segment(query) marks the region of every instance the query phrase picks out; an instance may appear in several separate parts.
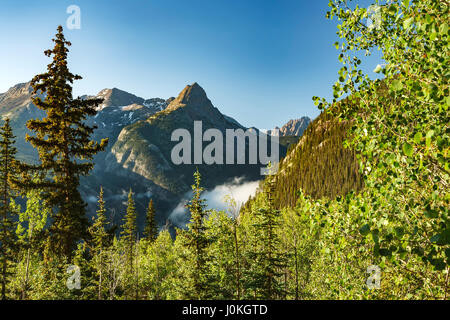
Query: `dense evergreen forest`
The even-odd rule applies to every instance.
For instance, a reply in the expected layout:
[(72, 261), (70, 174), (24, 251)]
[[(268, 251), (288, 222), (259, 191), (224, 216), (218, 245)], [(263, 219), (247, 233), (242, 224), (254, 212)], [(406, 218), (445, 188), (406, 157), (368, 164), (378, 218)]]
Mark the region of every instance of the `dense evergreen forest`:
[[(351, 121), (339, 121), (330, 111), (325, 111), (309, 125), (301, 139), (289, 152), (288, 156), (280, 161), (279, 172), (276, 176), (274, 195), (276, 208), (295, 207), (300, 189), (307, 195), (315, 199), (330, 198), (346, 194), (351, 191), (357, 192), (363, 188), (363, 176), (360, 172), (356, 155), (353, 148), (345, 148), (344, 144)], [(250, 207), (251, 200), (245, 206)]]
[[(367, 26), (368, 10), (357, 6), (350, 8), (345, 0), (331, 0), (327, 18), (339, 20), (338, 34), (341, 40), (335, 44), (343, 66), (333, 87), (334, 100), (330, 101), (317, 97), (312, 98), (322, 112), (281, 162), (278, 173), (264, 178), (257, 194), (242, 207), (231, 197), (227, 197), (227, 212), (209, 209), (203, 197), (202, 177), (198, 169), (193, 178), (192, 198), (187, 206), (192, 217), (186, 229), (177, 229), (174, 239), (166, 228), (158, 230), (155, 218), (157, 214), (153, 201), (148, 204), (144, 233), (138, 232), (133, 190), (129, 191), (127, 209), (121, 226), (114, 225), (109, 221), (102, 189), (98, 190), (98, 213), (91, 222), (86, 217), (86, 206), (79, 193), (80, 176), (87, 176), (94, 166), (93, 156), (105, 149), (108, 140), (96, 142), (90, 139), (95, 129), (84, 124), (85, 117), (94, 115), (101, 99), (73, 99), (72, 83), (82, 78), (70, 72), (66, 63), (69, 45), (60, 26), (54, 40), (54, 48), (44, 52), (52, 61), (45, 72), (32, 79), (33, 93), (46, 92), (45, 98), (36, 95), (32, 103), (47, 113), (45, 119), (28, 121), (27, 126), (34, 134), (25, 138), (39, 153), (40, 164), (32, 165), (16, 160), (15, 138), (8, 119), (3, 120), (0, 132), (0, 280), (2, 299), (364, 299), (448, 299), (450, 247), (449, 194), (449, 55), (448, 2), (440, 0), (394, 0), (380, 6), (380, 19), (376, 25)], [(376, 49), (381, 50), (385, 64), (375, 67), (380, 79), (372, 80), (361, 70), (361, 52), (369, 55)], [(26, 206), (19, 205), (18, 198), (26, 198)]]

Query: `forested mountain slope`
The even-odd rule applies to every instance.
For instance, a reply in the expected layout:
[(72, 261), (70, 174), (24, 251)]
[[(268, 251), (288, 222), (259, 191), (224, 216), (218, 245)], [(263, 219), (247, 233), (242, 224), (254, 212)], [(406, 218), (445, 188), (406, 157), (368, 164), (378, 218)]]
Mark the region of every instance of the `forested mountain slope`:
[(288, 152), (287, 156), (280, 161), (280, 166), (275, 178), (273, 194), (275, 203), (279, 208), (286, 207), (294, 207), (298, 197), (298, 192), (301, 188), (304, 193), (314, 198), (333, 198), (339, 195), (346, 195), (350, 190), (357, 191), (363, 187), (363, 180), (358, 168), (358, 164), (354, 150), (344, 147), (344, 143), (350, 123), (346, 121), (340, 121), (328, 112), (324, 111), (307, 128), (298, 142)]

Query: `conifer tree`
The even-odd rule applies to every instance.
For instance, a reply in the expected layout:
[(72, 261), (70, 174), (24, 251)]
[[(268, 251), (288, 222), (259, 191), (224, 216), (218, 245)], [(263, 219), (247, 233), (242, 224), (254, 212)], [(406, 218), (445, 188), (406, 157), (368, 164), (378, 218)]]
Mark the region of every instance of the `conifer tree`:
[(151, 199), (148, 206), (146, 214), (146, 223), (144, 231), (144, 235), (150, 242), (154, 242), (158, 236), (158, 232), (157, 225), (155, 217), (155, 209), (153, 203), (153, 199)]
[(101, 186), (98, 202), (97, 218), (95, 220), (93, 224), (89, 229), (92, 239), (92, 250), (94, 266), (97, 272), (98, 278), (98, 299), (102, 300), (103, 284), (104, 272), (106, 264), (106, 259), (105, 250), (108, 244), (109, 235), (106, 229), (108, 224), (105, 205), (103, 188)]
[(80, 176), (87, 175), (93, 167), (92, 159), (94, 155), (106, 147), (107, 139), (103, 139), (100, 143), (90, 140), (91, 135), (96, 127), (89, 126), (85, 123), (86, 117), (96, 115), (96, 107), (103, 101), (99, 99), (90, 99), (72, 98), (72, 85), (74, 80), (80, 80), (81, 76), (73, 74), (68, 69), (67, 61), (68, 47), (72, 44), (64, 39), (63, 28), (58, 26), (54, 48), (44, 52), (47, 57), (53, 56), (53, 60), (47, 67), (47, 72), (34, 77), (31, 82), (34, 94), (41, 92), (46, 94), (45, 99), (37, 96), (32, 99), (33, 103), (40, 109), (46, 111), (46, 117), (41, 120), (35, 119), (27, 121), (27, 128), (34, 132), (33, 136), (27, 135), (26, 139), (36, 148), (39, 154), (40, 164), (26, 166), (26, 169), (41, 173), (50, 178), (39, 184), (28, 181), (24, 184), (24, 188), (44, 188), (45, 192), (44, 197), (49, 207), (56, 209), (52, 217), (53, 222), (49, 229), (50, 250), (70, 257), (75, 247), (75, 242), (86, 234), (88, 222), (85, 216), (85, 205), (78, 190)]
[(280, 226), (280, 212), (274, 208), (274, 195), (273, 197), (274, 184), (273, 177), (269, 176), (265, 184), (264, 202), (263, 205), (254, 204), (252, 212), (254, 220), (252, 227), (251, 244), (250, 249), (247, 253), (247, 258), (251, 263), (250, 267), (246, 272), (247, 279), (246, 286), (253, 294), (253, 298), (260, 299), (278, 299), (284, 296), (284, 291), (280, 279), (281, 274), (280, 270), (285, 266), (286, 260), (285, 254), (281, 249), (279, 234), (278, 230)]
[(134, 274), (135, 270), (134, 264), (135, 260), (135, 255), (137, 236), (137, 217), (133, 195), (131, 188), (128, 195), (127, 211), (124, 220), (123, 229), (121, 233), (121, 240), (124, 247), (125, 259), (125, 273), (128, 279), (132, 279), (131, 282), (134, 282), (135, 280)]
[(14, 217), (15, 213), (11, 208), (10, 199), (16, 197), (18, 167), (18, 163), (15, 158), (16, 152), (16, 148), (14, 147), (15, 139), (8, 119), (6, 119), (4, 124), (0, 129), (0, 198), (0, 254), (1, 298), (6, 300), (6, 294), (10, 265), (13, 260), (15, 249), (15, 226)]
[(209, 285), (207, 265), (208, 259), (208, 254), (207, 250), (209, 241), (206, 233), (207, 229), (205, 225), (204, 220), (208, 213), (206, 202), (201, 196), (204, 189), (200, 186), (201, 180), (200, 172), (197, 170), (194, 174), (195, 182), (192, 186), (193, 196), (191, 200), (187, 206), (190, 212), (191, 216), (187, 231), (183, 233), (183, 238), (187, 247), (191, 254), (192, 270), (191, 274), (192, 278), (194, 299), (202, 299), (207, 297)]

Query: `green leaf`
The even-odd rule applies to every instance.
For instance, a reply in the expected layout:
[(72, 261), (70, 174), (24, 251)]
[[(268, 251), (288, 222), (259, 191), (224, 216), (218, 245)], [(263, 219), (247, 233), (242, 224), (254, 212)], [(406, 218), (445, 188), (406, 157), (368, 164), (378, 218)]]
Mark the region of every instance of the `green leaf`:
[(412, 17), (410, 18), (409, 18), (405, 20), (404, 19), (403, 25), (404, 29), (408, 30), (412, 24), (414, 20), (414, 18)]
[(434, 134), (434, 131), (433, 130), (429, 130), (426, 135), (426, 147), (429, 148), (430, 148), (431, 144), (431, 139)]
[(403, 89), (403, 84), (398, 80), (394, 80), (391, 85), (393, 90), (395, 91), (399, 91)]
[(440, 271), (445, 269), (446, 266), (444, 261), (441, 257), (440, 259), (431, 259), (433, 260), (429, 262), (434, 266), (436, 270)]
[(407, 143), (405, 143), (402, 148), (405, 155), (409, 157), (411, 157), (413, 154), (413, 146), (411, 144)]
[(372, 231), (371, 234), (372, 239), (377, 245), (379, 241), (379, 231), (380, 230), (376, 229)]
[(444, 36), (445, 35), (448, 33), (448, 25), (447, 23), (443, 23), (439, 28), (439, 30), (440, 34)]
[(428, 206), (425, 211), (425, 213), (424, 213), (426, 217), (431, 218), (437, 218), (439, 215), (437, 211), (432, 209)]
[(437, 234), (435, 235), (430, 238), (430, 242), (435, 243), (437, 243), (439, 241), (440, 237), (440, 236), (441, 235)]
[(418, 144), (420, 143), (422, 138), (422, 134), (421, 132), (417, 132), (414, 136), (414, 141), (417, 145)]
[(401, 227), (395, 227), (395, 232), (397, 236), (397, 237), (401, 238), (404, 234), (404, 229)]
[(388, 9), (389, 14), (393, 15), (397, 12), (397, 8), (393, 3)]
[(370, 226), (367, 224), (363, 225), (359, 230), (359, 232), (362, 234), (360, 235), (366, 236), (370, 231)]
[(379, 63), (373, 71), (373, 72), (377, 73), (381, 72), (382, 68), (382, 67)]

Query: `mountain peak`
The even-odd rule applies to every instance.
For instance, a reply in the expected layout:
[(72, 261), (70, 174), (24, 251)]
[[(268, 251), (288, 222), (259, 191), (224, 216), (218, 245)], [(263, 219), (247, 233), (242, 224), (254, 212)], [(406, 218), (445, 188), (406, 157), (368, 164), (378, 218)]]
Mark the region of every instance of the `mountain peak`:
[(1, 96), (6, 95), (10, 96), (11, 97), (17, 97), (21, 95), (29, 95), (33, 90), (30, 84), (32, 82), (24, 82), (26, 83), (21, 83), (17, 84), (12, 87), (8, 89), (8, 91), (2, 94), (0, 94)]
[(184, 104), (188, 104), (192, 103), (196, 104), (204, 102), (209, 100), (208, 99), (206, 93), (202, 87), (196, 82), (195, 82), (191, 85), (187, 85), (181, 92), (175, 100), (179, 103)]
[(306, 128), (307, 128), (311, 121), (312, 120), (308, 117), (302, 117), (299, 119), (292, 119), (285, 124), (280, 130), (280, 134), (283, 136), (293, 135), (294, 136), (301, 136)]
[(17, 108), (25, 108), (31, 103), (31, 99), (33, 90), (31, 86), (29, 81), (25, 83), (19, 83), (8, 89), (8, 91), (4, 93), (0, 93), (0, 114), (4, 116), (13, 110)]
[(97, 95), (97, 97), (103, 96), (118, 95), (131, 95), (131, 94), (123, 90), (119, 89), (115, 87), (111, 88), (105, 88), (100, 91)]
[(100, 110), (106, 107), (113, 106), (126, 106), (136, 104), (143, 105), (144, 99), (127, 92), (114, 87), (113, 89), (106, 88), (102, 90), (98, 93), (96, 97), (104, 99), (103, 103), (99, 107)]
[(268, 134), (272, 135), (289, 136), (301, 136), (306, 128), (307, 128), (311, 120), (309, 117), (302, 117), (299, 119), (292, 119), (282, 126), (281, 128), (277, 127), (276, 126), (274, 130), (268, 130)]

